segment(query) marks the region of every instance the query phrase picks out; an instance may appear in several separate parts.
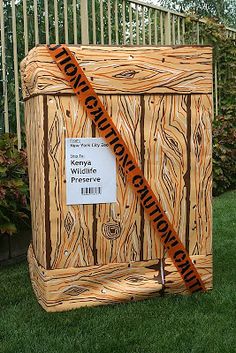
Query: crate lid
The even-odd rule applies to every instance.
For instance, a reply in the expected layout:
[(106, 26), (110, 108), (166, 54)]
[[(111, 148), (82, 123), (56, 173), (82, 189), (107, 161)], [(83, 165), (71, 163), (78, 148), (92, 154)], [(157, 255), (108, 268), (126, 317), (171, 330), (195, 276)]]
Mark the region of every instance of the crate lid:
[[(131, 94), (172, 93), (179, 94), (202, 93), (212, 93), (212, 48), (208, 46), (124, 46), (91, 46), (69, 46), (70, 50), (75, 54), (76, 58), (88, 77), (94, 88), (100, 94)], [(50, 56), (45, 46), (41, 45), (32, 49), (21, 63), (21, 71), (23, 98), (27, 99), (33, 96), (42, 94), (51, 95), (75, 94), (64, 79), (62, 74)]]

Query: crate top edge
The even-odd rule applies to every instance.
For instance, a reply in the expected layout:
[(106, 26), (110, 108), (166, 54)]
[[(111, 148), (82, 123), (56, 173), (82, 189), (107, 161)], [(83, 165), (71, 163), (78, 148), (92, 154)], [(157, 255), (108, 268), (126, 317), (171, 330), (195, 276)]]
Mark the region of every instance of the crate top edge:
[[(208, 46), (198, 45), (164, 46), (126, 46), (68, 45), (74, 54), (80, 65), (86, 72), (88, 79), (91, 80), (96, 91), (101, 94), (115, 94), (170, 93), (211, 93), (212, 89), (212, 47)], [(69, 93), (74, 94), (72, 90), (64, 80), (55, 63), (50, 56), (45, 45), (38, 45), (31, 50), (21, 63), (21, 72), (23, 91), (23, 97), (28, 98), (33, 95), (41, 93)]]

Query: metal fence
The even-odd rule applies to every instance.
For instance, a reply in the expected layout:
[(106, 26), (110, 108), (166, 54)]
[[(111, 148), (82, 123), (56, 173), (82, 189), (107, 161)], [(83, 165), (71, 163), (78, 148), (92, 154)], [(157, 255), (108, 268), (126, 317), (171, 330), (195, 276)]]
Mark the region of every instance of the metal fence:
[[(148, 4), (141, 1), (132, 0), (0, 0), (1, 45), (0, 54), (0, 91), (0, 107), (1, 111), (0, 132), (17, 132), (19, 149), (22, 143), (23, 115), (19, 71), (19, 63), (32, 47), (38, 44), (51, 43), (110, 45), (167, 45), (190, 44), (204, 44), (204, 32), (205, 20), (189, 19), (183, 14), (153, 5)], [(227, 28), (227, 35), (236, 39), (236, 29)], [(217, 110), (217, 68), (215, 74), (215, 104)]]

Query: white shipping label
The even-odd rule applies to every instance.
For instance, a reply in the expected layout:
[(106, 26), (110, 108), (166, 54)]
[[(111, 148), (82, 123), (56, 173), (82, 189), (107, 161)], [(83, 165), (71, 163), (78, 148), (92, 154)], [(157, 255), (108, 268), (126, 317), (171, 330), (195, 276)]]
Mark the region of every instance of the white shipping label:
[(101, 138), (66, 138), (66, 191), (67, 205), (82, 204), (111, 203), (116, 202), (116, 161), (115, 157), (110, 150), (108, 144)]

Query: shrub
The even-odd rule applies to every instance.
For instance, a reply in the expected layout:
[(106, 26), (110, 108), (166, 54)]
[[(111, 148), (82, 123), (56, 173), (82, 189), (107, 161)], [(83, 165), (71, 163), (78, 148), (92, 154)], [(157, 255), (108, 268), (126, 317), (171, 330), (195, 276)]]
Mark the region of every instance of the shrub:
[(217, 65), (218, 69), (218, 88), (219, 110), (219, 115), (215, 117), (213, 124), (213, 195), (218, 195), (225, 191), (236, 187), (236, 103), (236, 40), (228, 37), (226, 29), (224, 26), (209, 18), (205, 27), (204, 37), (205, 35), (205, 41), (212, 45), (213, 45), (214, 61)]
[(216, 117), (213, 126), (213, 195), (218, 195), (229, 189), (232, 189), (236, 187), (236, 138), (235, 121), (235, 117), (230, 115)]
[(0, 141), (0, 233), (11, 234), (30, 228), (30, 217), (29, 194), (26, 151), (22, 150), (18, 151), (17, 146), (17, 137), (12, 134), (2, 134)]

